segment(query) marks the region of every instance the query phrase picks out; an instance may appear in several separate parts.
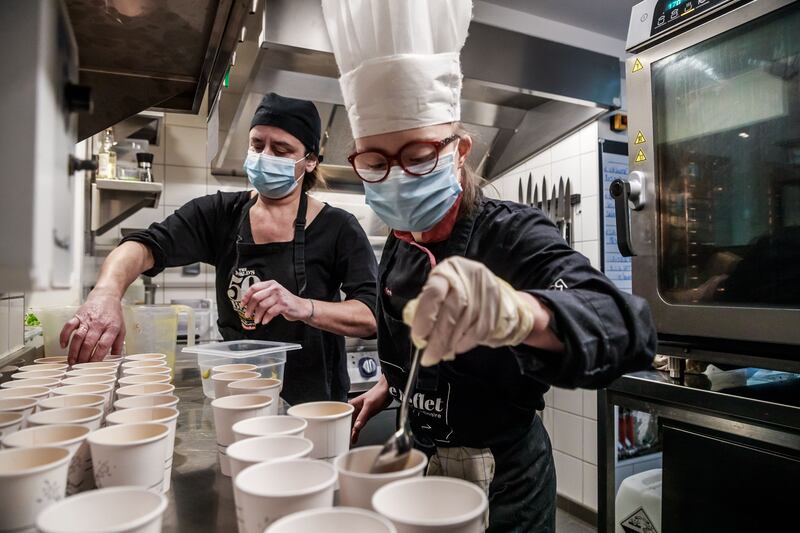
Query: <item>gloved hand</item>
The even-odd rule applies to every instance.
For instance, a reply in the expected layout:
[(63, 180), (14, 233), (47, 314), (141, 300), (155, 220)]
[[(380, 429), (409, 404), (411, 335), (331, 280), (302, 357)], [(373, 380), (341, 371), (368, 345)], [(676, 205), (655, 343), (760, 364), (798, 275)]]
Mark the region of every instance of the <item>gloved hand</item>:
[(528, 304), (518, 295), (516, 290), (480, 263), (457, 256), (446, 259), (434, 268), (418, 297), (407, 304), (403, 312), (404, 322), (410, 326), (412, 339), (416, 346), (425, 349), (421, 363), (425, 366), (432, 366), (443, 360), (453, 360), (457, 353), (464, 353), (479, 345), (494, 347), (519, 345), (528, 337), (534, 325), (534, 313)]

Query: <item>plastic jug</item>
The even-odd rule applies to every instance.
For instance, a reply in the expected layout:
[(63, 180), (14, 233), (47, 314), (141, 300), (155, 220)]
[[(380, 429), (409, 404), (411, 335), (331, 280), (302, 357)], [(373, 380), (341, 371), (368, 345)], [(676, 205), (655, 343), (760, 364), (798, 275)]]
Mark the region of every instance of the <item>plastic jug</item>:
[(630, 531), (645, 531), (655, 533), (659, 533), (661, 529), (662, 491), (662, 469), (653, 469), (629, 476), (622, 481), (617, 494), (615, 504), (616, 520), (615, 533), (624, 533)]
[(32, 310), (40, 321), (43, 335), (44, 356), (62, 356), (68, 354), (69, 346), (62, 349), (60, 345), (60, 333), (67, 321), (71, 319), (78, 310), (78, 306), (56, 306), (52, 307), (37, 308)]
[[(183, 305), (136, 305), (123, 307), (123, 312), (126, 329), (125, 345), (127, 354), (155, 352), (166, 354), (168, 364), (174, 372), (177, 339), (178, 321), (179, 314), (187, 314), (187, 331), (194, 332), (195, 328), (194, 311), (190, 307)], [(190, 334), (187, 338), (187, 344), (191, 346), (195, 343), (194, 335)]]

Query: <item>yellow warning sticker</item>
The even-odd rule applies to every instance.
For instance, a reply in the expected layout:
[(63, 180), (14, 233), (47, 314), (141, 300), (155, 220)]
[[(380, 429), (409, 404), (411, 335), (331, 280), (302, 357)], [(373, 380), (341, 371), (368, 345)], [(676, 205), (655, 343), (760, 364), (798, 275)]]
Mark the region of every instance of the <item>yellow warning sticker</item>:
[(639, 163), (645, 161), (646, 157), (644, 151), (640, 148), (634, 160), (635, 163)]
[(644, 68), (639, 58), (636, 58), (632, 68), (632, 73), (638, 72)]
[(634, 144), (641, 144), (646, 143), (646, 139), (643, 134), (641, 130), (639, 130), (635, 138)]

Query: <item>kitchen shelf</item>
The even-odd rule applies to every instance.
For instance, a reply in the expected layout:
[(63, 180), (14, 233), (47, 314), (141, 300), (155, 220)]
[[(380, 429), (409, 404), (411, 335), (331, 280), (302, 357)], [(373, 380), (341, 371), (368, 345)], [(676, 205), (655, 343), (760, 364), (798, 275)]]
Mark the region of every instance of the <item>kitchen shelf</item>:
[(98, 179), (92, 184), (91, 229), (96, 236), (103, 234), (143, 208), (153, 208), (158, 206), (163, 189), (163, 184), (154, 182), (148, 182), (108, 179)]

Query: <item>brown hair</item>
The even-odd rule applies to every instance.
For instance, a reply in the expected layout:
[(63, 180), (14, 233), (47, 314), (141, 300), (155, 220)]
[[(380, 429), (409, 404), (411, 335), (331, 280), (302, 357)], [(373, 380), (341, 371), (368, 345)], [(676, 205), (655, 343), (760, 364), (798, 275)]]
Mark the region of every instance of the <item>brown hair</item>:
[[(459, 209), (459, 218), (469, 214), (477, 208), (478, 204), (478, 200), (482, 195), (480, 188), (481, 184), (485, 181), (466, 161), (461, 170), (462, 175), (461, 184), (463, 190), (461, 202)], [(470, 133), (460, 122), (455, 124), (455, 133), (460, 136), (469, 135), (474, 138), (474, 134)]]
[(311, 172), (305, 172), (301, 191), (306, 192), (318, 186), (324, 187), (326, 185), (323, 173), (320, 167), (319, 159), (317, 157), (317, 164)]

